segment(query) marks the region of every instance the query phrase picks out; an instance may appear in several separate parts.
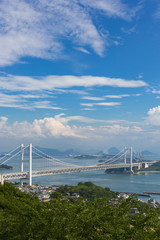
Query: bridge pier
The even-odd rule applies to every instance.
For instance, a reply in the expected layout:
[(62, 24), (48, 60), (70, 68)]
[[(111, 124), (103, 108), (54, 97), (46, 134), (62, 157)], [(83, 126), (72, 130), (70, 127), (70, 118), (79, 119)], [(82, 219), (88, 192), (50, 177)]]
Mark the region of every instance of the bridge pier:
[(149, 164), (144, 162), (143, 164), (142, 162), (142, 168), (148, 168), (149, 166)]
[(140, 170), (142, 166), (141, 167), (141, 163), (138, 163), (138, 170)]

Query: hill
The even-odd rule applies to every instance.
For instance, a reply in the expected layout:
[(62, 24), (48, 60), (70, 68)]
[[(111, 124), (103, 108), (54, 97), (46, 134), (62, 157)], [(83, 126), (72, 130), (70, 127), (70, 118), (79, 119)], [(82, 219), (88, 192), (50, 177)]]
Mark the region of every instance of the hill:
[(115, 155), (121, 151), (115, 147), (112, 147), (108, 149), (108, 154), (113, 155)]

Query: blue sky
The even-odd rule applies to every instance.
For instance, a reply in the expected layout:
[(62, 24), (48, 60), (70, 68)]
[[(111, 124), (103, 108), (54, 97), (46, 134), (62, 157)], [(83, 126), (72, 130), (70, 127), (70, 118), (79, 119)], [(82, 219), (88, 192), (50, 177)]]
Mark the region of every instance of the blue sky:
[(56, 148), (63, 150), (70, 148), (85, 151), (90, 149), (107, 151), (110, 147), (115, 146), (119, 148), (132, 146), (137, 150), (147, 149), (158, 152), (160, 137), (160, 86), (159, 82), (160, 74), (159, 64), (160, 60), (160, 49), (159, 45), (160, 39), (160, 4), (158, 0), (129, 1), (125, 0), (53, 0), (0, 0), (0, 19), (0, 137), (1, 151), (8, 150), (21, 143), (25, 144), (31, 142), (35, 145)]

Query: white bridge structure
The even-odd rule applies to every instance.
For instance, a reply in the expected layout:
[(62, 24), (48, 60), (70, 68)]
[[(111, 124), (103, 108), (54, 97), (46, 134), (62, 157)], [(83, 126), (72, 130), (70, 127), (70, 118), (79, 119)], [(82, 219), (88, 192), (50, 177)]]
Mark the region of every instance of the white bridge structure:
[[(81, 166), (68, 162), (66, 159), (62, 161), (60, 158), (58, 159), (43, 152), (30, 144), (26, 146), (22, 144), (16, 148), (12, 151), (7, 154), (3, 155), (0, 159), (0, 167), (5, 164), (12, 161), (16, 164), (16, 171), (12, 171), (4, 170), (0, 175), (0, 181), (3, 186), (4, 181), (15, 179), (20, 179), (22, 186), (24, 179), (29, 179), (29, 185), (31, 186), (33, 177), (43, 176), (56, 174), (60, 174), (86, 171), (101, 170), (123, 168), (124, 170), (128, 169), (131, 174), (133, 171), (133, 167), (137, 167), (139, 169), (142, 167), (146, 168), (154, 162), (146, 162), (138, 160), (137, 162), (133, 162), (133, 153), (132, 148), (126, 148), (122, 149), (119, 153), (113, 156), (109, 159), (103, 161), (103, 163), (100, 163), (89, 166)], [(129, 162), (128, 159), (128, 154), (129, 156)]]

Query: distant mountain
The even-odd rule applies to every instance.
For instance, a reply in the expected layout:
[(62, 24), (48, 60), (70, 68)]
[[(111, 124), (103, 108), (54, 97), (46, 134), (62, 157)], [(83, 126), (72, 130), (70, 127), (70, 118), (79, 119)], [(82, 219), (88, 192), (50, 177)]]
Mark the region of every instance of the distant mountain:
[(49, 155), (50, 155), (54, 156), (53, 155), (57, 156), (64, 155), (77, 155), (81, 154), (79, 152), (74, 150), (75, 149), (70, 149), (65, 151), (61, 151), (57, 149), (47, 148), (36, 146), (36, 148), (45, 153)]
[(158, 154), (151, 152), (147, 150), (144, 150), (142, 153), (144, 159), (147, 160), (159, 160), (160, 158), (160, 156)]
[(113, 155), (114, 155), (120, 152), (120, 150), (115, 147), (112, 147), (108, 149), (108, 154)]
[(68, 155), (79, 155), (81, 153), (73, 149), (69, 149), (65, 151), (64, 150), (63, 154)]
[(83, 154), (81, 155), (75, 156), (75, 158), (80, 159), (96, 159), (98, 157), (94, 155)]
[(155, 157), (156, 154), (147, 150), (145, 150), (141, 153), (144, 155), (149, 156), (153, 156), (154, 155)]
[(106, 154), (102, 151), (99, 151), (95, 154), (97, 155), (101, 155)]

